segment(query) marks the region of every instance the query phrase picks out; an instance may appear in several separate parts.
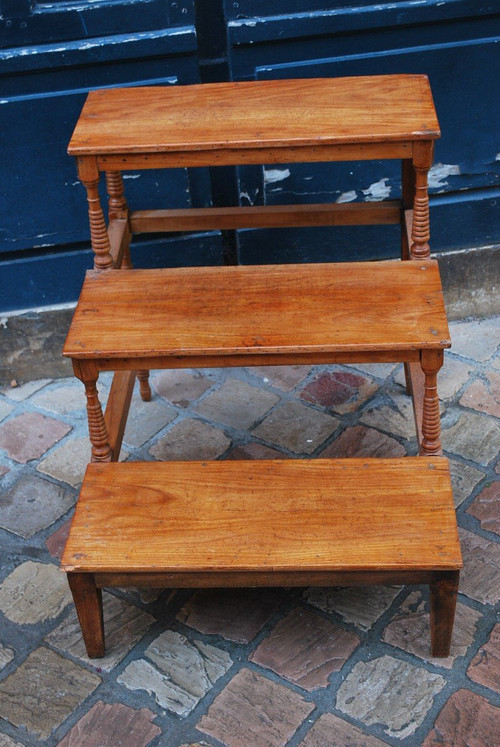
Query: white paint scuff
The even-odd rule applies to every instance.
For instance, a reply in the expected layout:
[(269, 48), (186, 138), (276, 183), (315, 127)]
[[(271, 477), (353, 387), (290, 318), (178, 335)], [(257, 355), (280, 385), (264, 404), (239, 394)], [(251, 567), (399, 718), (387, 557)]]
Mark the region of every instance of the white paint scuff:
[(388, 178), (383, 178), (376, 182), (371, 184), (367, 189), (362, 191), (365, 196), (366, 201), (380, 201), (390, 196), (391, 191), (391, 187), (386, 184), (389, 180)]
[(264, 180), (265, 184), (275, 183), (276, 182), (281, 181), (289, 177), (292, 174), (288, 168), (286, 169), (272, 169), (264, 170)]
[(357, 196), (356, 191), (352, 190), (349, 191), (345, 192), (344, 192), (337, 198), (336, 203), (345, 203), (355, 201)]
[(428, 178), (428, 184), (429, 188), (441, 188), (447, 186), (449, 182), (445, 181), (448, 176), (459, 175), (461, 174), (459, 165), (436, 163), (438, 164), (433, 165), (429, 171)]

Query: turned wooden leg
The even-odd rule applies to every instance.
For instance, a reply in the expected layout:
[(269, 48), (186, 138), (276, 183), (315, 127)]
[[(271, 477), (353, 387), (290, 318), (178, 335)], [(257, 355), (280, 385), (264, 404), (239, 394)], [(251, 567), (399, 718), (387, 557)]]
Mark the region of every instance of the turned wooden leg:
[(443, 363), (443, 350), (423, 350), (421, 354), (421, 367), (425, 376), (423, 403), (422, 424), (422, 438), (420, 452), (422, 455), (431, 456), (442, 454), (440, 438), (441, 427), (440, 420), (439, 400), (437, 392), (437, 374)]
[(143, 401), (150, 401), (152, 396), (151, 390), (149, 382), (149, 370), (142, 370), (136, 372), (139, 383), (140, 395)]
[[(121, 172), (106, 172), (105, 174), (108, 197), (109, 197), (108, 206), (108, 216), (110, 224), (113, 220), (120, 219), (128, 219), (128, 207), (124, 191), (123, 179)], [(130, 246), (128, 242), (123, 253), (120, 269), (132, 269), (132, 265), (130, 253)]]
[(401, 175), (402, 191), (401, 232), (401, 259), (406, 260), (410, 259), (410, 245), (411, 243), (408, 230), (407, 217), (412, 213), (415, 194), (415, 174), (412, 159), (403, 159), (401, 163), (402, 167)]
[(450, 653), (452, 635), (456, 606), (459, 581), (459, 571), (433, 572), (430, 587), (430, 620), (432, 657), (447, 657)]
[(69, 572), (67, 576), (78, 616), (87, 653), (90, 658), (103, 657), (105, 652), (102, 595), (101, 589), (96, 587), (93, 574), (87, 573)]
[(98, 395), (97, 386), (98, 371), (92, 363), (73, 360), (73, 367), (75, 375), (84, 383), (87, 402), (87, 410), (89, 433), (89, 437), (92, 445), (91, 452), (91, 462), (107, 462), (112, 461), (113, 453), (110, 445), (106, 426), (100, 401)]
[(412, 239), (410, 253), (411, 259), (428, 259), (430, 255), (429, 241), (430, 237), (429, 205), (428, 188), (428, 172), (432, 162), (433, 144), (428, 141), (415, 142), (413, 164), (415, 175), (415, 192), (413, 208)]
[(95, 159), (89, 159), (81, 157), (78, 161), (78, 169), (79, 177), (87, 191), (87, 197), (89, 209), (89, 218), (92, 248), (94, 252), (94, 269), (99, 270), (109, 269), (113, 267), (113, 260), (110, 251), (110, 243), (105, 220), (99, 196), (99, 173)]

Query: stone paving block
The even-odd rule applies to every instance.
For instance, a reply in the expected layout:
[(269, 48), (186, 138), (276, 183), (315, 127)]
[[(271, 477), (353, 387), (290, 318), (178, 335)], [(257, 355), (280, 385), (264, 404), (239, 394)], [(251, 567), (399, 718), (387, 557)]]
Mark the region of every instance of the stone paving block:
[(448, 400), (454, 397), (466, 382), (474, 370), (473, 366), (449, 355), (445, 352), (444, 364), (438, 374), (437, 385), (439, 397), (443, 400)]
[(299, 394), (302, 399), (317, 405), (327, 407), (340, 414), (351, 413), (355, 411), (376, 392), (378, 386), (373, 380), (354, 372), (338, 370), (317, 374), (305, 387)]
[(151, 710), (144, 708), (137, 710), (120, 703), (109, 704), (98, 701), (73, 727), (58, 745), (58, 747), (102, 747), (106, 745), (119, 747), (145, 747), (153, 739), (161, 733), (161, 729), (152, 722), (156, 715)]
[(319, 718), (301, 743), (299, 747), (383, 747), (386, 743), (375, 737), (365, 734), (362, 730), (346, 721), (330, 713), (325, 713)]
[(30, 537), (40, 530), (49, 526), (73, 506), (75, 499), (68, 490), (33, 475), (24, 475), (10, 490), (0, 494), (0, 526), (26, 539)]
[(485, 372), (484, 379), (478, 378), (468, 386), (460, 399), (460, 404), (466, 407), (500, 418), (500, 372), (492, 371)]
[(87, 657), (77, 616), (74, 608), (58, 627), (46, 636), (46, 641), (59, 650), (94, 666), (98, 666), (100, 670), (109, 671), (120, 662), (144, 635), (155, 620), (151, 615), (105, 591), (103, 595), (103, 609), (105, 625), (106, 655), (97, 661)]
[(500, 321), (498, 317), (494, 317), (466, 322), (457, 322), (450, 324), (453, 352), (462, 356), (470, 358), (476, 361), (486, 361), (493, 355), (500, 344)]
[(473, 643), (477, 628), (477, 624), (481, 617), (479, 612), (460, 603), (457, 604), (450, 656), (446, 658), (435, 658), (431, 656), (430, 645), (430, 617), (420, 591), (413, 591), (407, 598), (384, 631), (382, 638), (385, 642), (417, 656), (423, 660), (430, 661), (435, 665), (447, 668), (451, 668), (458, 657), (466, 655), (469, 646)]
[(157, 373), (151, 380), (152, 385), (159, 396), (166, 399), (176, 406), (185, 408), (188, 407), (210, 388), (215, 383), (201, 373), (197, 371), (178, 369), (180, 370), (164, 370)]
[(60, 385), (56, 388), (46, 388), (32, 396), (32, 402), (41, 408), (58, 414), (65, 415), (81, 410), (85, 410), (86, 404), (85, 389), (81, 382), (77, 382)]
[(495, 481), (486, 486), (474, 500), (467, 510), (467, 512), (479, 520), (482, 529), (500, 535), (500, 481)]
[(187, 638), (174, 631), (167, 630), (154, 640), (146, 650), (145, 654), (153, 663), (144, 659), (132, 661), (118, 678), (118, 682), (133, 690), (142, 689), (153, 695), (159, 706), (182, 716), (186, 716), (209, 691), (220, 677), (227, 672), (232, 664), (232, 659), (225, 651), (199, 641), (190, 642)]
[(269, 384), (274, 387), (286, 391), (290, 391), (293, 389), (308, 376), (312, 369), (312, 366), (296, 365), (288, 366), (267, 366), (253, 367), (249, 369), (252, 374), (261, 377), (264, 383)]
[(242, 668), (216, 698), (196, 727), (202, 732), (213, 737), (229, 747), (241, 747), (245, 744), (263, 747), (284, 747), (304, 720), (314, 710), (314, 704), (308, 702), (299, 694), (280, 684), (275, 683), (253, 671)]
[(353, 368), (378, 378), (384, 379), (394, 372), (396, 368), (400, 367), (402, 364), (394, 363), (357, 363), (352, 365)]
[(124, 436), (124, 442), (133, 447), (140, 447), (176, 417), (177, 413), (173, 408), (160, 401), (156, 400), (145, 402), (141, 400), (140, 395), (136, 392), (132, 399), (128, 418)]
[(335, 431), (339, 424), (338, 419), (295, 401), (290, 401), (276, 408), (253, 432), (255, 436), (283, 447), (295, 453), (311, 454)]
[(411, 398), (405, 394), (392, 393), (389, 396), (390, 404), (368, 409), (364, 412), (360, 418), (361, 422), (378, 429), (384, 431), (394, 434), (406, 439), (411, 439), (416, 437), (416, 431)]
[(14, 569), (6, 578), (0, 586), (0, 609), (8, 619), (15, 623), (22, 624), (35, 624), (57, 617), (71, 601), (71, 594), (65, 576), (54, 565), (30, 561), (26, 561)]
[(175, 460), (179, 461), (188, 460), (210, 460), (219, 458), (231, 445), (231, 441), (221, 430), (193, 418), (186, 418), (171, 428), (165, 436), (161, 437), (155, 445), (148, 452), (157, 459), (164, 461)]
[(500, 623), (497, 623), (494, 627), (488, 640), (479, 650), (477, 654), (472, 661), (467, 671), (468, 676), (474, 681), (489, 688), (497, 693), (500, 693)]
[(99, 677), (45, 647), (40, 647), (30, 654), (24, 662), (10, 675), (0, 683), (0, 717), (5, 719), (17, 727), (25, 726), (27, 730), (45, 739), (96, 689), (101, 682)]
[(497, 422), (493, 418), (467, 411), (461, 415), (458, 421), (452, 426), (444, 430), (442, 434), (442, 443), (445, 450), (481, 464), (486, 465), (497, 456), (500, 445), (500, 430)]
[(320, 456), (324, 458), (370, 457), (400, 457), (406, 455), (406, 449), (396, 440), (374, 429), (359, 425), (347, 428), (344, 432), (323, 451)]
[(248, 659), (275, 672), (282, 677), (309, 691), (328, 686), (330, 675), (341, 668), (359, 644), (360, 640), (356, 635), (343, 629), (327, 620), (323, 617), (307, 609), (296, 607), (283, 619), (278, 622), (268, 637), (263, 640)]
[(14, 410), (14, 406), (8, 403), (3, 400), (0, 400), (0, 421), (4, 419)]
[(39, 463), (37, 470), (71, 486), (76, 488), (83, 480), (86, 468), (91, 458), (91, 446), (88, 437), (69, 439)]
[(227, 457), (227, 459), (240, 460), (278, 459), (283, 459), (283, 453), (277, 450), (259, 443), (253, 442), (251, 443), (235, 447)]
[(0, 642), (0, 671), (9, 663), (14, 659), (14, 652), (10, 647), (4, 646)]
[(361, 630), (368, 630), (390, 606), (402, 587), (398, 586), (382, 586), (360, 587), (356, 586), (340, 588), (311, 587), (304, 592), (303, 599), (311, 605), (329, 614), (336, 613), (340, 615), (345, 622), (353, 624)]
[(205, 634), (219, 635), (227, 640), (243, 643), (251, 641), (276, 612), (280, 604), (281, 596), (277, 591), (270, 589), (208, 589), (198, 591), (185, 603), (177, 615), (177, 619), (184, 624)]
[(0, 465), (0, 477), (1, 477), (6, 474), (10, 471), (8, 466), (1, 464)]
[(500, 545), (465, 530), (459, 528), (459, 535), (463, 558), (464, 567), (460, 575), (460, 584), (459, 591), (469, 597), (484, 604), (496, 604), (500, 599), (500, 585), (498, 581), (500, 577)]
[(451, 696), (437, 718), (434, 727), (422, 744), (423, 747), (492, 747), (498, 743), (498, 738), (500, 722), (500, 709), (491, 704), (483, 697), (467, 689), (460, 689)]
[(17, 402), (21, 402), (31, 396), (34, 392), (38, 391), (51, 381), (51, 379), (40, 379), (25, 383), (19, 386), (12, 386), (4, 388), (1, 392), (12, 400)]
[(455, 507), (458, 507), (463, 501), (469, 497), (472, 491), (476, 486), (484, 477), (484, 473), (467, 464), (458, 461), (450, 458), (449, 462), (452, 487)]
[(12, 459), (23, 464), (40, 457), (51, 447), (65, 436), (71, 430), (71, 426), (49, 417), (33, 412), (26, 412), (7, 421), (0, 426), (0, 447), (6, 450), (8, 456)]
[(429, 672), (424, 668), (415, 666), (390, 656), (385, 655), (369, 661), (357, 663), (341, 685), (337, 693), (336, 704), (337, 708), (347, 715), (368, 725), (379, 724), (389, 736), (403, 739), (413, 734), (423, 721), (433, 704), (433, 699), (444, 687), (446, 680), (440, 675)]
[(69, 518), (52, 534), (46, 540), (45, 544), (51, 556), (60, 560), (64, 549), (69, 532), (72, 520), (72, 518)]
[(25, 747), (21, 743), (16, 741), (5, 734), (0, 733), (0, 747)]
[(220, 388), (207, 396), (194, 408), (197, 413), (218, 422), (240, 429), (247, 429), (260, 419), (279, 401), (279, 397), (272, 393), (249, 385), (245, 382), (234, 379), (227, 379)]

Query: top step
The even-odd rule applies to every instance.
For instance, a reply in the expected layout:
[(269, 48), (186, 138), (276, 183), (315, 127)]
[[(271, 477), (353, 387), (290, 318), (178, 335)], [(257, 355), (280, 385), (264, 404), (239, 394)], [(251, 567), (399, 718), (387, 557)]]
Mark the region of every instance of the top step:
[[(154, 359), (163, 359), (162, 364), (187, 366), (261, 365), (265, 357), (276, 357), (275, 363), (300, 362), (308, 356), (312, 362), (335, 362), (337, 353), (348, 355), (350, 360), (364, 360), (367, 353), (377, 354), (380, 360), (418, 360), (419, 350), (450, 348), (450, 343), (437, 261), (426, 261), (214, 267), (88, 272), (64, 348), (64, 355), (76, 359), (148, 359), (153, 367)], [(401, 352), (416, 351), (413, 357), (398, 357)]]
[(68, 148), (70, 155), (157, 153), (165, 153), (225, 149), (242, 151), (263, 148), (298, 147), (438, 139), (440, 132), (428, 80), (425, 75), (387, 75), (358, 77), (236, 82), (183, 86), (122, 88), (91, 91), (88, 97)]

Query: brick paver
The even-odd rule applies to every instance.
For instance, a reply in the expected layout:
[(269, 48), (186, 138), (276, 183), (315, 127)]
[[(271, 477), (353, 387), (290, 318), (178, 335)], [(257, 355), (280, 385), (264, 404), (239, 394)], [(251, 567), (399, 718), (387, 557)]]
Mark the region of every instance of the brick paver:
[[(330, 747), (398, 745), (494, 746), (500, 731), (499, 629), (496, 606), (500, 603), (500, 532), (498, 508), (500, 420), (495, 413), (500, 356), (496, 352), (500, 319), (451, 323), (453, 347), (438, 381), (443, 413), (443, 440), (450, 463), (464, 562), (450, 658), (431, 659), (427, 588), (388, 586), (296, 589), (118, 589), (103, 593), (107, 650), (104, 659), (87, 659), (66, 579), (56, 566), (68, 532), (72, 506), (90, 454), (81, 383), (74, 379), (40, 380), (0, 390), (0, 543), (0, 747), (64, 747), (119, 743), (127, 747), (232, 747)], [(358, 364), (354, 366), (293, 366), (244, 369), (151, 372), (153, 402), (142, 403), (136, 390), (121, 459), (254, 459), (310, 457), (397, 456), (416, 452), (411, 400), (404, 394), (402, 367), (395, 364)], [(105, 402), (112, 374), (100, 376), (101, 399)]]

